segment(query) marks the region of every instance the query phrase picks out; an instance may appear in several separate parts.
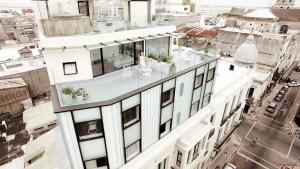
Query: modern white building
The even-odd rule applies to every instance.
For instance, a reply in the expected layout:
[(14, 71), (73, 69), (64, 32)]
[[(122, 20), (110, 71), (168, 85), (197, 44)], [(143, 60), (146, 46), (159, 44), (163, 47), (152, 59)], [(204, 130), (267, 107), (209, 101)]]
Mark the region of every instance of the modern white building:
[[(252, 80), (252, 70), (232, 64), (226, 61), (221, 61), (214, 55), (206, 55), (187, 48), (177, 48), (173, 46), (176, 26), (155, 26), (150, 27), (118, 31), (108, 33), (104, 32), (82, 33), (71, 36), (42, 36), (40, 43), (46, 62), (52, 90), (52, 99), (54, 108), (69, 158), (72, 169), (85, 169), (106, 168), (115, 169), (119, 168), (138, 169), (154, 168), (165, 169), (193, 169), (208, 165), (211, 152), (214, 151), (215, 143), (221, 143), (228, 135), (230, 130), (239, 123), (241, 115), (241, 107), (245, 102), (245, 97)], [(77, 28), (75, 24), (68, 29)], [(143, 13), (143, 9), (138, 11)]]

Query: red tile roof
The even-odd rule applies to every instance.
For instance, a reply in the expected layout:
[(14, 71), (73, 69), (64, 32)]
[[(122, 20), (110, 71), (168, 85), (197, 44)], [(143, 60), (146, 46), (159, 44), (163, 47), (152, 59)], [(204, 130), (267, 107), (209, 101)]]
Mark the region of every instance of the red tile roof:
[(179, 31), (184, 33), (190, 36), (203, 37), (216, 37), (218, 35), (218, 31), (212, 30), (207, 30), (199, 28), (194, 28), (186, 27), (180, 30)]

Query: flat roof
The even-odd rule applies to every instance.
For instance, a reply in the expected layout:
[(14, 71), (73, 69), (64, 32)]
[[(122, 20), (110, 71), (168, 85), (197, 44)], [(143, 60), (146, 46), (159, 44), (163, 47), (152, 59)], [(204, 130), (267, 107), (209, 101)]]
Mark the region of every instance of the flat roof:
[(50, 102), (40, 103), (40, 104), (28, 109), (23, 112), (23, 119), (24, 123), (26, 123), (25, 129), (28, 130), (32, 130), (37, 127), (41, 126), (44, 124), (46, 124), (52, 121), (56, 121), (57, 118), (53, 111), (53, 106), (51, 101), (48, 101)]
[(6, 79), (0, 80), (0, 90), (2, 90), (12, 88), (24, 87), (27, 86), (27, 85), (22, 78), (15, 78), (11, 79)]
[(26, 167), (24, 168), (27, 169), (71, 169), (71, 167), (68, 158), (66, 148), (64, 144), (60, 130), (58, 126), (56, 127), (37, 138), (28, 143), (25, 147), (24, 158), (24, 162), (34, 157), (39, 154), (39, 153), (44, 151), (42, 157), (38, 159)]
[[(226, 90), (236, 81), (237, 81), (247, 75), (249, 71), (249, 69), (236, 65), (235, 64), (231, 62), (231, 60), (223, 58), (220, 58), (217, 66), (216, 79), (214, 87), (214, 93), (218, 93), (224, 90), (225, 88)], [(234, 70), (229, 70), (230, 65), (234, 65)]]
[(37, 57), (33, 58), (25, 58), (14, 60), (0, 62), (0, 77), (7, 76), (14, 74), (16, 74), (30, 71), (38, 69), (45, 68), (46, 66), (45, 62), (43, 57)]

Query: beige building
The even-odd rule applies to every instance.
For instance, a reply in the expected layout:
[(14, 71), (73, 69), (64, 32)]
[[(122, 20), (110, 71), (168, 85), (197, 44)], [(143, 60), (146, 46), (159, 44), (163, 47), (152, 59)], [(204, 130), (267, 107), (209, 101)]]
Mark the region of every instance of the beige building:
[(0, 80), (0, 116), (4, 115), (20, 113), (27, 107), (33, 106), (32, 105), (32, 103), (29, 92), (28, 87), (24, 81), (24, 80), (20, 78), (15, 78), (17, 79), (12, 79)]

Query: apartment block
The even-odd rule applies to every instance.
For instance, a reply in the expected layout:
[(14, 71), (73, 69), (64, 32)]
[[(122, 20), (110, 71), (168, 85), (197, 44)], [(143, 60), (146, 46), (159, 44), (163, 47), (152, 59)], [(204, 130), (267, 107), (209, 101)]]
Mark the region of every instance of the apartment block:
[[(152, 168), (167, 169), (191, 169), (204, 167), (209, 163), (210, 155), (215, 149), (215, 143), (221, 142), (240, 121), (241, 115), (241, 107), (245, 102), (246, 93), (252, 81), (252, 71), (246, 68), (233, 65), (229, 62), (220, 59), (215, 55), (208, 55), (190, 49), (173, 46), (173, 41), (177, 35), (175, 26), (164, 26), (147, 21), (147, 27), (132, 27), (120, 30), (102, 31), (82, 32), (61, 35), (57, 34), (43, 36), (40, 41), (40, 46), (46, 61), (51, 87), (53, 104), (72, 169), (102, 169), (106, 168), (115, 169), (119, 168), (142, 169)], [(148, 15), (149, 10), (143, 10), (139, 9), (140, 14), (135, 16)], [(134, 3), (145, 2), (131, 0), (128, 4), (130, 8), (134, 8)], [(87, 16), (88, 20), (94, 22), (94, 18)], [(72, 31), (77, 25), (68, 27)], [(39, 24), (44, 30), (44, 24)]]

